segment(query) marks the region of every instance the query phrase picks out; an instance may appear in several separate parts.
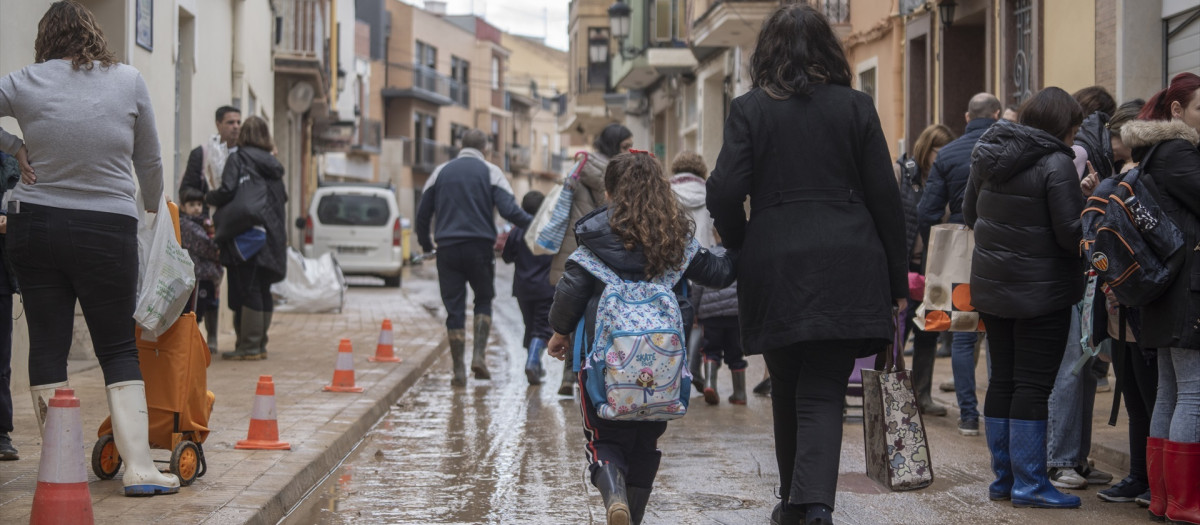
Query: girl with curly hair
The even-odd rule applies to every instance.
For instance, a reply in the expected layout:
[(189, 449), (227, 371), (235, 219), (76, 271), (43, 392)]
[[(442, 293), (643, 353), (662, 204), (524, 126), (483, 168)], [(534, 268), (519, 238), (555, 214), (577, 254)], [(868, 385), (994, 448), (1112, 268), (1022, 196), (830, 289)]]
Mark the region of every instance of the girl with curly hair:
[[(644, 281), (684, 268), (684, 279), (714, 287), (726, 287), (734, 280), (735, 252), (720, 257), (700, 247), (694, 238), (692, 221), (679, 207), (657, 161), (650, 154), (632, 152), (614, 157), (606, 167), (604, 185), (609, 204), (590, 213), (575, 225), (575, 234), (581, 247), (589, 250), (623, 280)], [(614, 421), (602, 419), (587, 394), (581, 389), (580, 401), (584, 419), (585, 448), (593, 483), (603, 495), (609, 524), (641, 523), (661, 457), (656, 440), (667, 430), (665, 421)], [(550, 356), (563, 360), (570, 349), (570, 336), (582, 318), (586, 320), (584, 333), (574, 336), (587, 338), (594, 333), (596, 308), (606, 286), (572, 258), (567, 261), (562, 279), (558, 283), (549, 319), (555, 332), (548, 345)], [(683, 280), (673, 289), (683, 315), (684, 326), (691, 326), (692, 308), (685, 294)], [(579, 385), (586, 385), (588, 370), (580, 370)]]

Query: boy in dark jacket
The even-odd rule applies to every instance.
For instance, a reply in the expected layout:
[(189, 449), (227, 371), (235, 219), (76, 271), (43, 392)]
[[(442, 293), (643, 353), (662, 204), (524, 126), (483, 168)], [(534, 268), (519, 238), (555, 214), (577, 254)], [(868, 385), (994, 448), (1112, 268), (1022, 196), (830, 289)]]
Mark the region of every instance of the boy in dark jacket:
[[(704, 356), (704, 382), (703, 393), (706, 402), (711, 405), (719, 405), (719, 397), (717, 391), (717, 372), (723, 359), (732, 372), (733, 393), (728, 399), (731, 404), (745, 405), (747, 401), (745, 385), (747, 362), (744, 357), (739, 326), (737, 287), (736, 282), (728, 287), (721, 289), (715, 289), (695, 284), (696, 316), (704, 332), (703, 352)], [(719, 245), (711, 250), (714, 255), (722, 255), (726, 251)]]
[(224, 273), (219, 261), (219, 253), (216, 243), (212, 238), (213, 232), (212, 220), (203, 215), (204, 205), (204, 196), (198, 189), (185, 187), (180, 189), (180, 227), (182, 247), (188, 251), (194, 264), (198, 290), (198, 296), (195, 308), (197, 322), (204, 322), (207, 334), (206, 338), (210, 353), (215, 354), (217, 350), (219, 299), (216, 293)]
[[(528, 352), (525, 370), (528, 382), (532, 385), (541, 384), (545, 371), (541, 362), (541, 356), (551, 335), (549, 314), (555, 291), (554, 287), (549, 284), (549, 273), (553, 255), (534, 255), (524, 241), (525, 229), (515, 226), (507, 237), (502, 253), (502, 260), (507, 263), (515, 263), (515, 273), (513, 281), (513, 294), (519, 305), (525, 326), (523, 342)], [(522, 199), (521, 207), (527, 213), (534, 215), (543, 203), (545, 195), (537, 191), (529, 191)]]

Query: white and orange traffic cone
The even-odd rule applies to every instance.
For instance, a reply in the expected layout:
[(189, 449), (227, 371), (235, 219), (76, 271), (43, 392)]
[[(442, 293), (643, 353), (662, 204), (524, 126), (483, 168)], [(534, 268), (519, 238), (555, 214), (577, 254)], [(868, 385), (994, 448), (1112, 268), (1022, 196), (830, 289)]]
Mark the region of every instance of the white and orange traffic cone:
[(237, 442), (235, 449), (262, 450), (290, 450), (290, 443), (279, 441), (278, 427), (276, 417), (276, 409), (272, 376), (268, 375), (261, 375), (257, 384), (255, 400), (247, 438)]
[(349, 339), (341, 339), (339, 345), (337, 357), (332, 383), (324, 387), (324, 391), (334, 392), (357, 393), (363, 392), (364, 388), (355, 386), (355, 378), (352, 346)]
[(36, 487), (30, 520), (30, 525), (53, 524), (93, 524), (94, 520), (90, 494), (87, 482), (86, 460), (83, 450), (80, 402), (71, 388), (58, 388), (47, 403), (44, 437)]
[(367, 359), (372, 362), (393, 362), (398, 363), (403, 360), (395, 356), (394, 349), (393, 327), (390, 319), (383, 319), (381, 331), (378, 339), (376, 355)]

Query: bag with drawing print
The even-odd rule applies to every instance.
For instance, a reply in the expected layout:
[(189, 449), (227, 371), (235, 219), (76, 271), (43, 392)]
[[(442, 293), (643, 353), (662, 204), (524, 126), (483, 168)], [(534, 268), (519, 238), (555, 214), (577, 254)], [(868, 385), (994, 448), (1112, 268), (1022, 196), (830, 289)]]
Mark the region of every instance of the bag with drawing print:
[(585, 390), (602, 419), (626, 421), (665, 421), (680, 418), (686, 414), (691, 388), (682, 313), (673, 289), (681, 280), (688, 264), (699, 249), (699, 243), (693, 239), (686, 249), (684, 266), (647, 281), (624, 281), (587, 247), (581, 246), (569, 257), (606, 285), (596, 310), (595, 327), (590, 349), (585, 353), (585, 322), (581, 321), (575, 337), (575, 363), (587, 372)]

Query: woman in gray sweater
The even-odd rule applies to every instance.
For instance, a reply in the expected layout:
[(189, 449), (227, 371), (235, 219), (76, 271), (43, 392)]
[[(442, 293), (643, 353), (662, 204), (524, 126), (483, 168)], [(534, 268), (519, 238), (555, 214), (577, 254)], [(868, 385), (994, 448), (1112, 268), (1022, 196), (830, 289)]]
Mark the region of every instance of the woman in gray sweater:
[[(147, 406), (134, 335), (134, 314), (138, 281), (138, 206), (155, 213), (162, 196), (162, 170), (158, 138), (148, 88), (136, 68), (117, 63), (91, 13), (73, 0), (53, 3), (40, 22), (35, 44), (35, 63), (0, 79), (0, 117), (14, 117), (22, 128), (24, 141), (0, 128), (0, 149), (13, 152), (21, 163), (22, 181), (10, 196), (6, 246), (22, 289), (30, 335), (29, 377), (35, 409), (44, 432), (45, 406), (56, 388), (67, 387), (67, 360), (77, 299), (82, 309), (104, 377), (116, 444), (125, 465), (123, 481), (127, 497), (178, 492), (178, 478), (158, 471), (149, 454)], [(142, 204), (134, 201), (138, 184), (141, 188)]]

